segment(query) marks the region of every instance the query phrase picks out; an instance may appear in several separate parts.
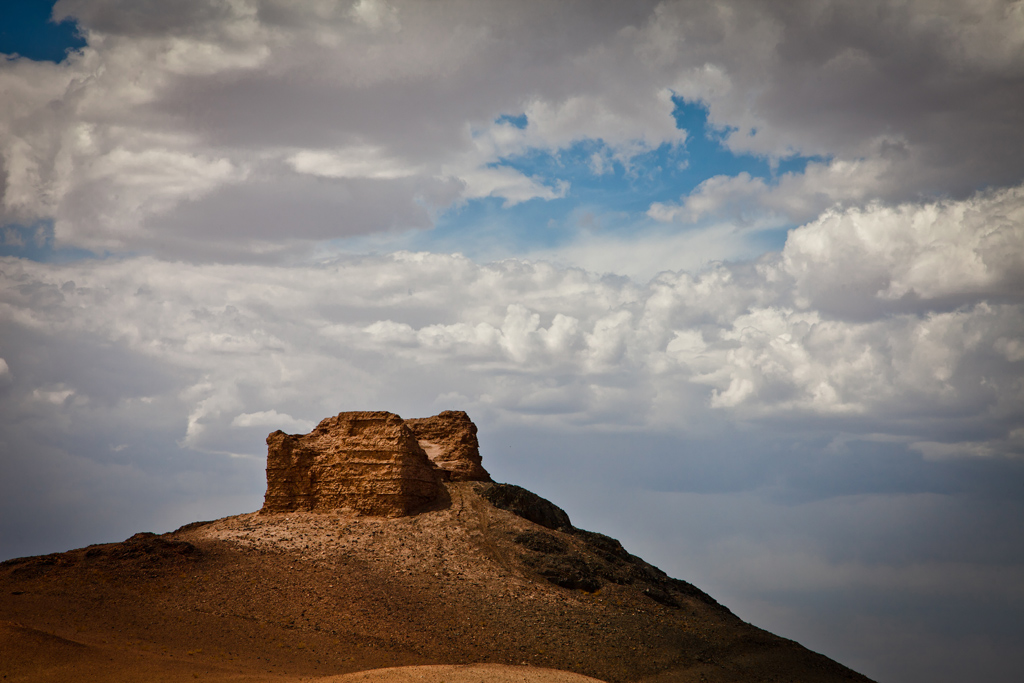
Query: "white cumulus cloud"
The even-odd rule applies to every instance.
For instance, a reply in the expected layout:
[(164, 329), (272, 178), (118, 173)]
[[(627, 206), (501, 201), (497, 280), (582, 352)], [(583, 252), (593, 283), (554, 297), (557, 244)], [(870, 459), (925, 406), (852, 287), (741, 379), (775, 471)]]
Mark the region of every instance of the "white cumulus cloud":
[[(783, 251), (752, 264), (716, 265), (696, 274), (666, 271), (648, 282), (513, 259), (482, 265), (458, 255), (415, 253), (338, 258), (309, 266), (191, 265), (144, 258), (52, 265), (7, 258), (3, 268), (3, 325), (54, 339), (90, 339), (101, 345), (115, 344), (190, 382), (176, 392), (188, 415), (183, 444), (232, 453), (230, 426), (308, 424), (289, 415), (312, 416), (397, 400), (420, 405), (458, 394), (472, 407), (511, 420), (550, 404), (573, 421), (674, 430), (723, 419), (757, 420), (768, 417), (805, 421), (847, 419), (865, 433), (890, 434), (923, 443), (941, 418), (953, 444), (956, 430), (985, 431), (986, 453), (1016, 453), (1005, 427), (1022, 395), (1019, 339), (1024, 338), (1019, 261), (1024, 192), (1017, 188), (952, 202), (833, 211), (791, 232)], [(61, 402), (72, 394), (56, 391), (18, 373), (36, 397)], [(17, 361), (21, 350), (5, 343), (5, 357)]]

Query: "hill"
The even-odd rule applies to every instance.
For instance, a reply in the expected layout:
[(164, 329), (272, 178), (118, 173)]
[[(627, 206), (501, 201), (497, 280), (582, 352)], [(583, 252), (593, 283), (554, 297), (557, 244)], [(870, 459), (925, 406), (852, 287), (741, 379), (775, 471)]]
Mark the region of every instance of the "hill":
[[(361, 465), (324, 488), (345, 504), (329, 509), (316, 503), (318, 475), (295, 511), (262, 511), (188, 525), (168, 534), (139, 533), (123, 542), (0, 563), (0, 672), (7, 681), (98, 680), (346, 681), (580, 681), (576, 674), (610, 682), (869, 681), (864, 677), (797, 644), (747, 624), (693, 585), (674, 578), (629, 553), (613, 538), (575, 528), (561, 508), (519, 487), (491, 482), (481, 467), (471, 478), (438, 476), (433, 498), (424, 493), (422, 462), (411, 468), (393, 464), (404, 459), (379, 447), (388, 440), (375, 433), (373, 450), (339, 448), (353, 442), (329, 438), (331, 456)], [(365, 514), (354, 497), (359, 490), (382, 496), (371, 507), (380, 513), (380, 500), (393, 500), (401, 515)], [(412, 511), (393, 479), (407, 470), (415, 473), (421, 506)], [(380, 427), (380, 417), (334, 421), (318, 438), (321, 444), (343, 424)], [(298, 452), (312, 442), (293, 438), (291, 462), (316, 470), (316, 457)], [(386, 486), (374, 493), (365, 474), (387, 462)], [(291, 488), (270, 485), (267, 498), (279, 509)], [(402, 449), (416, 451), (404, 436), (400, 420), (386, 425), (385, 434), (399, 433)], [(413, 665), (427, 668), (357, 673)], [(267, 442), (285, 442), (277, 432)]]

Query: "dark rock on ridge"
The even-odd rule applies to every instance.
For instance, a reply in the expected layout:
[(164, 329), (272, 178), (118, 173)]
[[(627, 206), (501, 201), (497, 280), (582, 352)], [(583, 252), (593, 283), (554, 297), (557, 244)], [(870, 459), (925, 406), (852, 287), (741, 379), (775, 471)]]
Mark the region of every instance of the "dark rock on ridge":
[(619, 541), (606, 535), (573, 527), (566, 513), (552, 503), (518, 486), (503, 484), (496, 484), (483, 490), (481, 496), (496, 506), (548, 529), (563, 532), (559, 534), (538, 530), (523, 531), (513, 536), (512, 541), (527, 551), (522, 554), (523, 563), (551, 583), (566, 588), (594, 592), (609, 583), (625, 586), (637, 585), (645, 595), (664, 606), (679, 607), (681, 603), (672, 595), (687, 596), (728, 612), (726, 608), (691, 584), (670, 577), (661, 570), (626, 551)]
[(525, 519), (550, 529), (567, 529), (572, 528), (568, 515), (560, 508), (547, 500), (519, 486), (508, 484), (495, 484), (481, 491), (482, 497), (498, 508), (509, 511)]

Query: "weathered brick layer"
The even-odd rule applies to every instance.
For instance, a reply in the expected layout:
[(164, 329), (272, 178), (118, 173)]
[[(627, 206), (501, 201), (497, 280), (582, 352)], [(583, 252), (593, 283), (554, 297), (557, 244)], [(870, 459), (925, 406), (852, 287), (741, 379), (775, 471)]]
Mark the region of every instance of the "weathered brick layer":
[[(268, 436), (267, 487), (263, 512), (348, 510), (359, 514), (390, 517), (410, 515), (438, 498), (446, 480), (491, 480), (480, 464), (475, 426), (464, 412), (447, 411), (438, 416), (406, 422), (396, 414), (384, 411), (342, 412), (324, 420), (308, 435), (289, 435), (277, 430)], [(430, 450), (431, 459), (421, 442)]]

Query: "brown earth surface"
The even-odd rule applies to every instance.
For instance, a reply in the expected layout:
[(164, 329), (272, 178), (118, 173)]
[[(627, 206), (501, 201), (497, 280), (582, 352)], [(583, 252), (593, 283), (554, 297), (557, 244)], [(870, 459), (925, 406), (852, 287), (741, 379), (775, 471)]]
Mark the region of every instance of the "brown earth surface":
[(127, 541), (0, 563), (0, 674), (4, 681), (316, 681), (513, 681), (583, 683), (578, 674), (609, 682), (869, 681), (864, 677), (803, 647), (745, 623), (692, 585), (671, 578), (625, 551), (614, 539), (565, 526), (557, 508), (519, 488), (476, 482), (444, 483), (445, 495), (428, 510), (405, 518), (364, 517), (348, 512), (251, 513), (188, 526), (164, 535), (138, 534)]
[(318, 683), (518, 683), (603, 683), (596, 679), (568, 672), (544, 668), (491, 664), (478, 664), (474, 665), (441, 665), (389, 668), (379, 669), (318, 679)]

